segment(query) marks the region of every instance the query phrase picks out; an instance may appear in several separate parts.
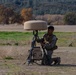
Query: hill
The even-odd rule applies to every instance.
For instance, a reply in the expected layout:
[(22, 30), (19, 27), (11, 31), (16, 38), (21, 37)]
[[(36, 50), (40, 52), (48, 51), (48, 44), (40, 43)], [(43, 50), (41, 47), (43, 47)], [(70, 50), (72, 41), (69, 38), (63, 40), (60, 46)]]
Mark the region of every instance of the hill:
[(65, 14), (67, 12), (76, 12), (76, 0), (11, 0), (13, 1), (9, 0), (0, 0), (0, 4), (4, 4), (5, 6), (14, 8), (14, 10), (18, 12), (23, 8), (29, 8), (29, 7), (33, 8), (33, 13), (37, 15), (50, 14)]

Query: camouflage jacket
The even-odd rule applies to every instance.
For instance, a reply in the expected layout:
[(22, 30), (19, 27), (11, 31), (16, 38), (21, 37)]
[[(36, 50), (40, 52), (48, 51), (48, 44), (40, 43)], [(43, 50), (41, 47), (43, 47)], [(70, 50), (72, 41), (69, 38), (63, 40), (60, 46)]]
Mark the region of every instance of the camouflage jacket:
[(48, 49), (54, 49), (56, 47), (56, 43), (58, 39), (57, 39), (56, 35), (52, 35), (54, 34), (50, 35), (46, 34), (43, 36), (43, 41), (45, 44), (46, 49), (50, 50)]

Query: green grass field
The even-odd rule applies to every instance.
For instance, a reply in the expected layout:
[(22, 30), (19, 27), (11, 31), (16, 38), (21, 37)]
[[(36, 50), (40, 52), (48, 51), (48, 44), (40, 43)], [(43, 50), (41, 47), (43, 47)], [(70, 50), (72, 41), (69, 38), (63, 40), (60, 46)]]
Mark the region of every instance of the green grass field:
[[(0, 32), (0, 45), (27, 45), (31, 43), (32, 37), (33, 37), (32, 32)], [(58, 38), (58, 40), (57, 45), (61, 47), (68, 47), (69, 46), (76, 47), (76, 32), (56, 32), (54, 33)], [(40, 39), (46, 32), (39, 32)]]
[[(60, 48), (60, 50), (58, 49), (60, 51), (55, 51), (53, 55), (55, 57), (61, 57), (61, 65), (59, 66), (41, 66), (34, 64), (30, 66), (27, 66), (27, 64), (24, 65), (23, 63), (27, 60), (24, 59), (26, 59), (28, 54), (27, 52), (29, 48), (30, 47), (26, 45), (29, 45), (31, 43), (32, 37), (33, 37), (32, 32), (0, 32), (0, 45), (3, 45), (0, 48), (0, 59), (1, 57), (0, 64), (0, 74), (3, 75), (76, 75), (76, 52), (75, 48), (72, 48), (75, 47), (76, 47), (76, 32), (57, 32), (53, 33), (58, 37), (58, 40), (57, 45), (61, 47), (67, 47), (65, 48)], [(39, 32), (39, 36), (41, 37), (47, 32)], [(14, 46), (6, 46), (8, 45), (16, 45)], [(5, 56), (5, 54), (10, 54), (7, 56)], [(14, 58), (11, 56), (14, 55)], [(68, 47), (68, 46), (72, 46), (72, 47)], [(1, 58), (3, 55), (3, 59)]]

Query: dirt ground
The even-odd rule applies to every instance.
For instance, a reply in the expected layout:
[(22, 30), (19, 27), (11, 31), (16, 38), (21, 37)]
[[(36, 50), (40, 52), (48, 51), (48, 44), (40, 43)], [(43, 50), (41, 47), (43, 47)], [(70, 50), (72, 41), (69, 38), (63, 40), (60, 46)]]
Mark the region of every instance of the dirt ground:
[[(21, 32), (25, 32), (24, 27), (23, 25), (13, 24), (9, 24), (11, 25), (0, 25), (0, 31), (14, 31), (15, 32), (16, 31)], [(67, 25), (57, 25), (59, 26), (55, 25), (54, 24), (55, 30), (55, 32), (76, 32), (76, 25), (71, 25), (73, 26)]]
[[(22, 64), (25, 62), (28, 55), (28, 50), (31, 48), (28, 46), (0, 46), (0, 75), (76, 75), (76, 47), (59, 47), (58, 50), (54, 51), (53, 57), (61, 57), (61, 65), (59, 66), (43, 66), (35, 64), (32, 65), (31, 63), (29, 67), (27, 64)], [(14, 58), (13, 60), (7, 60), (3, 59), (4, 57), (5, 56), (10, 56)]]
[[(0, 46), (0, 75), (76, 75), (76, 47), (59, 47), (58, 50), (54, 51), (53, 57), (61, 57), (61, 65), (59, 66), (43, 66), (35, 64), (29, 66), (26, 64), (22, 64), (27, 61), (26, 60), (26, 59), (28, 55), (28, 50), (31, 48), (28, 46)], [(23, 28), (24, 27), (20, 25), (20, 26), (15, 25), (13, 26), (8, 25), (7, 27), (7, 25), (3, 26), (1, 24), (0, 29), (0, 31), (17, 31), (21, 32), (24, 31)], [(76, 26), (70, 27), (72, 26), (63, 26), (65, 27), (61, 26), (55, 26), (56, 30), (54, 31), (61, 32), (76, 32)], [(15, 59), (12, 60), (4, 60), (6, 59), (4, 58), (9, 56)]]

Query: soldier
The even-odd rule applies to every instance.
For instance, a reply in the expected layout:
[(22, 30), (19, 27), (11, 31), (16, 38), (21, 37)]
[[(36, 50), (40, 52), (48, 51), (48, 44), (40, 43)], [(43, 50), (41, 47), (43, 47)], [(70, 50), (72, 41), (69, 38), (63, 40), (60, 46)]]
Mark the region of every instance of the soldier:
[[(47, 65), (52, 65), (53, 61), (55, 66), (56, 65), (58, 64), (59, 66), (60, 62), (60, 57), (54, 58), (52, 58), (53, 51), (56, 49), (57, 49), (56, 43), (58, 39), (57, 39), (56, 35), (53, 34), (54, 30), (54, 27), (53, 26), (49, 26), (48, 28), (48, 32), (43, 36), (41, 44), (43, 49), (46, 49), (47, 54), (46, 52), (47, 60), (46, 59), (47, 63), (45, 63)], [(43, 58), (44, 58), (42, 61), (43, 66), (44, 65), (45, 56), (45, 54)]]

